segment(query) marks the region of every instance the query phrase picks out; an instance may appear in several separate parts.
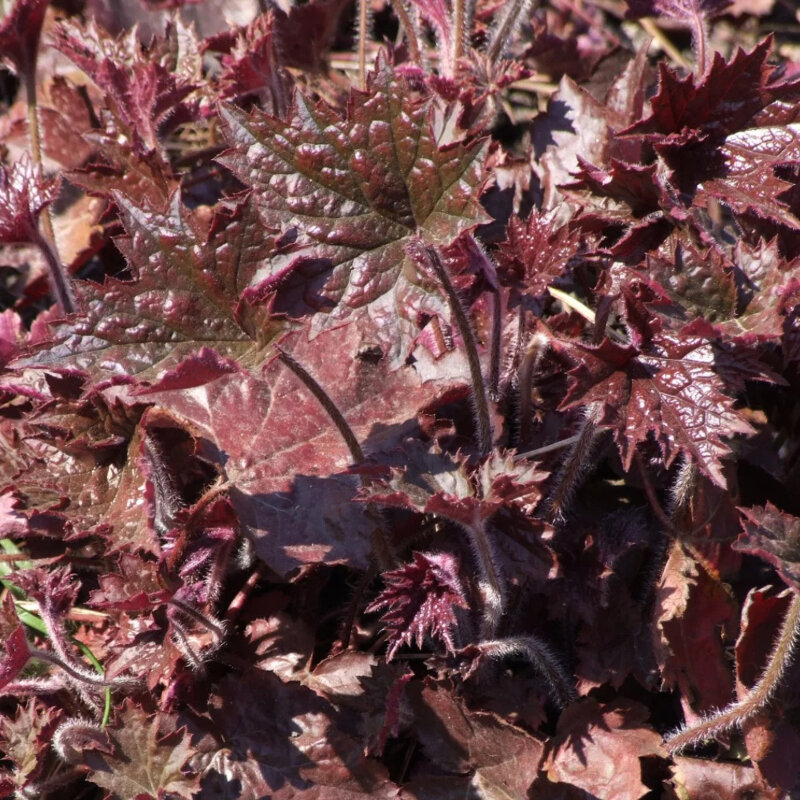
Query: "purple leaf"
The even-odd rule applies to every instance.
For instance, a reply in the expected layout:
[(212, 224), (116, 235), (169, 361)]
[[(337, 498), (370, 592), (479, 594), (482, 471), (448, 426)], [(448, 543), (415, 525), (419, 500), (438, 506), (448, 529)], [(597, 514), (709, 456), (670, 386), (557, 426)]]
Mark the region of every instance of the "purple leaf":
[(46, 179), (30, 157), (26, 155), (9, 167), (0, 164), (0, 243), (20, 243), (35, 242), (39, 240), (38, 227), (39, 214), (55, 200), (59, 193), (60, 179)]
[(431, 99), (418, 97), (384, 64), (373, 78), (369, 94), (353, 92), (345, 119), (330, 108), (297, 95), (294, 111), (288, 122), (254, 111), (249, 115), (233, 107), (222, 107), (224, 130), (233, 150), (222, 159), (242, 181), (254, 188), (261, 217), (267, 228), (287, 232), (295, 228), (305, 259), (317, 259), (322, 270), (318, 280), (308, 286), (301, 271), (284, 279), (275, 308), (281, 308), (281, 294), (291, 290), (312, 296), (316, 312), (311, 325), (316, 332), (334, 327), (353, 314), (373, 320), (380, 342), (391, 345), (393, 359), (404, 359), (415, 331), (413, 322), (421, 311), (444, 313), (445, 305), (435, 284), (420, 277), (405, 252), (405, 244), (418, 235), (449, 243), (460, 233), (486, 220), (477, 202), (477, 179), (482, 148), (477, 144), (437, 147), (429, 122)]
[(429, 635), (443, 643), (448, 652), (453, 653), (454, 647), (451, 630), (457, 621), (453, 610), (455, 606), (466, 608), (467, 604), (458, 573), (459, 564), (455, 556), (447, 553), (427, 553), (413, 552), (413, 561), (396, 570), (384, 573), (383, 578), (387, 585), (368, 608), (368, 613), (383, 610), (381, 620), (390, 633), (390, 642), (386, 660), (391, 660), (399, 647), (414, 642), (418, 648), (422, 647), (425, 637)]

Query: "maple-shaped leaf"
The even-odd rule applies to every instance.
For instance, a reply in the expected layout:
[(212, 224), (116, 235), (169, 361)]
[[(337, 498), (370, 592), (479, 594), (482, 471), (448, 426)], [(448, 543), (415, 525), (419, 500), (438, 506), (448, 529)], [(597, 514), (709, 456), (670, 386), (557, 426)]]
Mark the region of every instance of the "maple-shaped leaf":
[(632, 164), (611, 157), (607, 168), (596, 167), (578, 156), (579, 169), (575, 171), (575, 181), (562, 187), (570, 194), (574, 194), (574, 190), (582, 188), (589, 189), (594, 197), (600, 198), (606, 219), (613, 221), (617, 216), (621, 223), (627, 215), (637, 219), (659, 209), (659, 202), (663, 196), (663, 192), (659, 191), (657, 168), (655, 164), (646, 165)]
[(25, 592), (27, 596), (36, 601), (40, 606), (45, 607), (54, 615), (63, 616), (74, 603), (81, 585), (74, 581), (74, 577), (68, 568), (60, 568), (49, 570), (41, 568), (34, 568), (15, 572), (10, 579), (14, 584)]
[(793, 183), (781, 177), (780, 168), (800, 161), (800, 123), (783, 126), (750, 128), (729, 134), (713, 155), (702, 148), (695, 155), (715, 167), (707, 173), (694, 197), (694, 204), (706, 207), (710, 198), (716, 198), (738, 215), (751, 215), (794, 230), (800, 229), (800, 218), (782, 196), (793, 187)]
[(796, 591), (800, 591), (800, 518), (781, 511), (769, 502), (764, 507), (741, 508), (743, 532), (733, 547), (738, 550), (756, 555), (768, 561), (779, 573), (782, 579)]
[(57, 29), (54, 36), (54, 45), (88, 75), (105, 94), (118, 136), (123, 135), (128, 138), (134, 155), (141, 158), (161, 148), (160, 138), (169, 127), (189, 120), (193, 115), (193, 110), (183, 102), (195, 87), (161, 63), (143, 55), (135, 30), (129, 33), (119, 40), (115, 40), (99, 29), (92, 20), (85, 28), (73, 22), (64, 22)]
[[(672, 547), (654, 594), (654, 612), (655, 626), (653, 642), (663, 681), (670, 687), (677, 686), (682, 696), (682, 703), (687, 719), (696, 718), (698, 713), (725, 706), (729, 701), (733, 687), (730, 665), (725, 650), (727, 636), (734, 636), (737, 617), (736, 603), (719, 580), (714, 578), (691, 557), (680, 542), (676, 542)], [(704, 655), (698, 660), (697, 653)]]
[(751, 434), (754, 429), (733, 406), (734, 402), (720, 373), (728, 361), (732, 370), (736, 369), (736, 355), (717, 347), (708, 324), (699, 319), (677, 331), (662, 330), (660, 323), (647, 313), (640, 316), (629, 313), (628, 320), (631, 343), (625, 345), (606, 339), (597, 347), (573, 341), (564, 348), (581, 362), (570, 371), (571, 386), (561, 408), (598, 403), (597, 424), (611, 430), (626, 469), (630, 468), (636, 447), (653, 436), (668, 467), (681, 451), (719, 486), (726, 486), (721, 460), (731, 451), (722, 439), (739, 434)]
[(740, 763), (725, 763), (704, 759), (674, 756), (674, 773), (671, 782), (678, 797), (699, 798), (726, 798), (748, 796), (766, 798), (778, 792), (775, 787), (767, 786), (753, 767), (745, 766)]
[[(112, 552), (116, 550), (157, 552), (157, 541), (150, 535), (143, 512), (145, 481), (137, 461), (140, 442), (135, 427), (144, 407), (126, 396), (131, 379), (112, 380), (75, 397), (68, 378), (58, 381), (49, 376), (51, 386), (65, 385), (63, 391), (47, 392), (48, 407), (33, 421), (17, 427), (17, 435), (24, 435), (24, 442), (18, 442), (16, 449), (20, 462), (15, 467), (14, 484), (25, 497), (18, 514), (31, 535), (54, 537), (65, 542), (79, 533), (84, 537), (92, 530)], [(30, 374), (42, 376), (44, 371), (30, 370)], [(62, 508), (69, 496), (69, 508)]]
[(734, 260), (744, 279), (741, 294), (740, 308), (732, 318), (719, 324), (720, 329), (731, 335), (750, 333), (764, 339), (779, 339), (784, 333), (784, 327), (793, 305), (791, 298), (797, 287), (800, 276), (800, 259), (787, 260), (780, 255), (777, 238), (767, 242), (760, 240), (756, 246), (750, 246), (744, 241), (738, 241), (734, 253)]
[(713, 245), (702, 247), (686, 241), (680, 230), (669, 235), (660, 246), (646, 257), (646, 273), (649, 278), (658, 282), (664, 289), (675, 306), (689, 319), (700, 317), (711, 322), (722, 324), (736, 315), (740, 299), (737, 284), (742, 278), (738, 260), (735, 264), (720, 247)]
[(526, 511), (533, 511), (542, 496), (541, 488), (548, 475), (531, 462), (516, 463), (511, 453), (495, 451), (477, 468), (470, 468), (466, 459), (441, 452), (437, 446), (430, 450), (409, 441), (406, 445), (403, 468), (393, 468), (391, 478), (383, 484), (376, 483), (362, 489), (361, 498), (387, 507), (405, 508), (423, 513), (431, 513), (469, 527), (482, 523), (502, 508), (515, 506)]
[(797, 90), (790, 84), (778, 84), (774, 82), (777, 69), (766, 64), (772, 46), (772, 39), (766, 38), (749, 52), (739, 49), (731, 60), (727, 61), (717, 52), (708, 72), (700, 78), (691, 73), (682, 79), (662, 62), (660, 68), (658, 91), (651, 99), (651, 114), (624, 130), (624, 134), (643, 134), (655, 141), (670, 134), (680, 134), (689, 131), (696, 142), (700, 134), (718, 138), (746, 127), (763, 108), (785, 93), (790, 99)]
[(199, 781), (186, 766), (193, 753), (188, 732), (184, 729), (175, 730), (168, 715), (160, 713), (152, 715), (127, 700), (118, 715), (115, 726), (108, 729), (115, 744), (114, 753), (107, 753), (94, 749), (84, 752), (84, 763), (89, 767), (88, 780), (123, 800), (160, 800), (166, 797), (192, 799), (199, 788)]
[(38, 229), (38, 218), (42, 211), (58, 197), (60, 179), (46, 179), (31, 158), (26, 154), (9, 167), (0, 164), (0, 243), (18, 243), (37, 242), (39, 238)]
[(251, 668), (242, 675), (227, 674), (207, 701), (212, 730), (217, 741), (197, 748), (208, 754), (206, 775), (209, 786), (220, 787), (211, 797), (234, 797), (249, 800), (315, 800), (328, 797), (352, 800), (396, 800), (400, 795), (397, 786), (389, 780), (386, 769), (379, 761), (364, 756), (364, 741), (349, 732), (346, 717), (331, 704), (305, 686), (293, 681), (285, 683), (269, 672)]
[[(661, 746), (661, 736), (646, 724), (647, 708), (637, 703), (622, 699), (602, 705), (592, 698), (588, 698), (570, 706), (560, 715), (555, 737), (549, 744), (542, 766), (549, 782), (570, 784), (579, 788), (589, 796), (603, 800), (638, 800), (650, 791), (642, 781), (642, 757), (666, 755)], [(547, 781), (542, 780), (534, 786), (540, 796), (556, 795), (555, 790)]]
[[(371, 79), (368, 92), (352, 92), (344, 119), (334, 110), (298, 95), (288, 122), (254, 110), (250, 115), (226, 105), (221, 112), (226, 137), (233, 149), (222, 160), (245, 183), (253, 187), (262, 219), (269, 228), (286, 232), (294, 230), (303, 256), (287, 269), (283, 266), (275, 279), (279, 296), (294, 286), (314, 307), (313, 330), (318, 332), (337, 325), (357, 311), (371, 319), (381, 340), (391, 347), (394, 362), (401, 363), (415, 331), (414, 319), (421, 310), (447, 315), (439, 287), (418, 274), (404, 247), (417, 236), (447, 244), (462, 232), (486, 220), (476, 198), (482, 147), (475, 143), (438, 147), (429, 123), (430, 99), (415, 97), (408, 86), (384, 63)], [(312, 259), (325, 270), (309, 285), (300, 267)]]
[(467, 608), (467, 603), (458, 573), (459, 563), (456, 557), (448, 553), (422, 553), (414, 551), (412, 555), (414, 561), (383, 575), (386, 586), (368, 608), (368, 613), (383, 610), (381, 621), (390, 633), (390, 642), (386, 660), (391, 660), (399, 647), (414, 642), (420, 649), (427, 635), (443, 642), (447, 651), (453, 654), (454, 648), (451, 630), (456, 623), (454, 607)]
[[(358, 477), (345, 471), (354, 458), (327, 413), (290, 370), (277, 359), (266, 366), (259, 380), (232, 361), (224, 362), (217, 378), (186, 391), (169, 374), (139, 396), (170, 411), (196, 435), (203, 457), (232, 483), (231, 500), (241, 523), (249, 529), (259, 556), (283, 576), (302, 563), (347, 563), (355, 567), (366, 567), (376, 522), (362, 503), (354, 502), (359, 483)], [(369, 329), (352, 322), (310, 342), (301, 330), (285, 346), (325, 390), (364, 447), (391, 448), (413, 424), (418, 410), (461, 383), (441, 377), (426, 384), (410, 365), (391, 371), (386, 359), (360, 358)]]
[(572, 259), (576, 256), (580, 248), (580, 235), (566, 224), (560, 226), (556, 220), (557, 212), (542, 213), (534, 209), (525, 222), (515, 216), (510, 220), (506, 232), (507, 238), (499, 247), (496, 255), (498, 274), (501, 283), (512, 287), (517, 293), (534, 297), (543, 294), (549, 285), (565, 273)]
[(473, 711), (447, 686), (435, 685), (429, 678), (424, 683), (417, 681), (408, 685), (407, 692), (414, 715), (413, 730), (430, 765), (431, 774), (422, 776), (434, 786), (442, 772), (460, 776), (468, 774), (470, 779), (464, 784), (442, 783), (442, 792), (427, 792), (425, 786), (413, 797), (476, 797), (509, 800), (525, 800), (535, 794), (528, 794), (536, 777), (544, 748), (542, 742), (492, 713)]
[(16, 0), (0, 21), (0, 61), (9, 65), (25, 79), (36, 79), (30, 72), (36, 63), (39, 40), (49, 0)]
[(230, 53), (222, 56), (223, 71), (219, 78), (221, 87), (220, 98), (240, 100), (252, 96), (259, 97), (261, 107), (270, 108), (275, 117), (285, 117), (292, 86), (288, 74), (284, 68), (278, 54), (275, 30), (275, 13), (258, 16), (239, 36)]
[(248, 200), (229, 213), (220, 212), (208, 231), (198, 216), (185, 207), (176, 193), (167, 209), (153, 212), (138, 207), (120, 195), (117, 199), (129, 237), (118, 242), (135, 276), (133, 280), (107, 279), (103, 286), (87, 282), (77, 287), (84, 312), (54, 326), (54, 342), (45, 343), (29, 357), (18, 360), (17, 365), (52, 367), (76, 366), (99, 378), (114, 374), (133, 374), (143, 380), (178, 364), (182, 358), (206, 345), (225, 355), (235, 356), (248, 366), (256, 366), (265, 360), (265, 347), (276, 329), (268, 323), (268, 310), (238, 303), (241, 294), (272, 249), (270, 240), (264, 237), (254, 209)]
[(46, 705), (37, 699), (32, 699), (20, 705), (14, 718), (4, 715), (0, 723), (0, 736), (4, 757), (15, 764), (11, 779), (18, 793), (3, 796), (21, 796), (37, 791), (37, 783), (53, 771), (55, 758), (50, 746), (63, 712), (54, 705)]

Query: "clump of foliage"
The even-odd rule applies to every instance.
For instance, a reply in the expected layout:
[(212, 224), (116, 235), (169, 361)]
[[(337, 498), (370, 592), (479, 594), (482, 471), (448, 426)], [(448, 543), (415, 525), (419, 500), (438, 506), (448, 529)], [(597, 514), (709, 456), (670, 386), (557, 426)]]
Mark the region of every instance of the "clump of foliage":
[(800, 623), (800, 85), (792, 38), (759, 35), (762, 26), (785, 31), (789, 4), (720, 0), (362, 1), (318, 0), (237, 5), (244, 18), (228, 23), (223, 2), (65, 3), (13, 0), (0, 17), (0, 493), (0, 629), (0, 797), (32, 798), (485, 798), (779, 797), (800, 789), (800, 668), (791, 661)]

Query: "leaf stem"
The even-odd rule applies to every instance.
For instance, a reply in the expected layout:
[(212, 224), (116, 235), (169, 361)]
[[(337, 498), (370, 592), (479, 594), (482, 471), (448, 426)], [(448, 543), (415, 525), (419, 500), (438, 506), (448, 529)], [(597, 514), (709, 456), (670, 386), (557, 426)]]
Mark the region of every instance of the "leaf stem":
[(98, 688), (135, 688), (140, 685), (140, 680), (132, 678), (123, 678), (107, 679), (103, 676), (70, 662), (62, 660), (57, 654), (35, 648), (30, 648), (31, 657), (44, 661), (58, 667), (79, 683), (86, 684)]
[(401, 24), (406, 36), (409, 50), (409, 54), (413, 62), (419, 66), (423, 65), (422, 54), (419, 43), (419, 38), (415, 27), (408, 9), (404, 0), (394, 0), (392, 6)]
[(491, 37), (486, 51), (489, 61), (495, 63), (503, 56), (511, 42), (518, 28), (522, 23), (527, 13), (533, 4), (533, 0), (510, 0), (505, 5), (497, 22), (491, 33)]
[(534, 335), (523, 356), (519, 371), (519, 409), (520, 443), (524, 446), (530, 439), (532, 431), (531, 394), (533, 387), (534, 376), (538, 371), (549, 343), (547, 337), (540, 332)]
[(759, 680), (749, 693), (741, 700), (714, 714), (696, 725), (683, 728), (665, 739), (666, 748), (672, 753), (702, 742), (729, 729), (740, 726), (759, 712), (769, 703), (784, 676), (791, 661), (800, 636), (800, 595), (794, 593), (767, 664)]
[(546, 680), (553, 692), (560, 708), (577, 698), (577, 694), (571, 681), (550, 647), (535, 636), (529, 635), (480, 642), (477, 646), (485, 655), (500, 660), (519, 655), (529, 661), (534, 667)]
[[(42, 253), (50, 273), (54, 297), (65, 313), (74, 313), (76, 306), (69, 278), (62, 264), (57, 248), (57, 243), (49, 205), (38, 215), (42, 232), (36, 231), (33, 242)], [(36, 66), (37, 60), (34, 56), (26, 67), (23, 79), (26, 92), (30, 148), (34, 163), (44, 176), (40, 122), (36, 86)]]
[(506, 593), (503, 579), (499, 570), (494, 550), (487, 532), (485, 520), (476, 517), (472, 523), (464, 526), (469, 536), (480, 575), (479, 585), (483, 603), (483, 622), (481, 633), (483, 637), (496, 635), (505, 607)]
[(514, 455), (514, 460), (519, 461), (527, 458), (531, 458), (568, 447), (578, 442), (581, 434), (577, 434), (572, 436), (545, 446)]
[(595, 421), (599, 408), (594, 404), (587, 409), (586, 416), (574, 444), (564, 462), (557, 479), (556, 487), (549, 501), (550, 514), (556, 519), (563, 519), (566, 509), (579, 482), (585, 470), (593, 449), (597, 436), (597, 428)]
[(365, 459), (363, 451), (352, 429), (334, 402), (323, 388), (303, 366), (291, 355), (277, 346), (278, 358), (306, 387), (322, 406), (338, 429), (348, 448), (354, 463), (362, 463)]
[(499, 288), (495, 288), (492, 293), (493, 298), (492, 307), (492, 324), (489, 379), (489, 393), (492, 399), (497, 400), (499, 396), (501, 351), (502, 341), (502, 296)]
[(359, 87), (363, 92), (366, 88), (366, 53), (368, 29), (368, 21), (369, 17), (368, 8), (369, 0), (359, 0), (358, 11), (358, 83)]
[(410, 256), (417, 262), (423, 261), (433, 272), (441, 284), (455, 322), (465, 347), (473, 390), (473, 397), (475, 405), (478, 444), (481, 456), (485, 456), (492, 450), (494, 435), (491, 420), (488, 396), (484, 380), (475, 336), (462, 303), (435, 247), (425, 246), (420, 242), (412, 242), (407, 247)]
[(461, 58), (464, 52), (465, 32), (465, 22), (466, 6), (467, 0), (453, 0), (452, 5), (452, 10), (451, 27), (452, 33), (451, 50), (449, 62), (449, 71), (451, 76), (455, 75), (458, 62)]

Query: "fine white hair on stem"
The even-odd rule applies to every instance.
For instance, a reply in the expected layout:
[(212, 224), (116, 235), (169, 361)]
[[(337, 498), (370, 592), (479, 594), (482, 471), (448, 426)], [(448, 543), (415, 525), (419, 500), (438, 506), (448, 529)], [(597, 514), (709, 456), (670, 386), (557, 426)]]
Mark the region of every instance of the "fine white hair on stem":
[(509, 0), (502, 9), (490, 34), (490, 38), (486, 53), (490, 61), (495, 62), (502, 57), (507, 51), (520, 26), (525, 20), (533, 4), (533, 0)]
[(476, 519), (472, 524), (463, 526), (469, 536), (469, 540), (480, 576), (478, 584), (482, 603), (482, 615), (481, 636), (495, 636), (505, 609), (505, 588), (503, 578), (490, 536), (488, 534), (484, 520)]
[(554, 699), (561, 708), (578, 697), (572, 681), (551, 648), (534, 635), (528, 635), (481, 642), (478, 647), (485, 655), (500, 660), (512, 657), (521, 657), (528, 661), (546, 680), (553, 693)]
[(800, 595), (794, 593), (779, 633), (765, 668), (757, 682), (745, 697), (721, 710), (706, 717), (697, 724), (683, 727), (665, 738), (665, 745), (672, 754), (708, 740), (722, 733), (741, 726), (758, 713), (771, 701), (785, 674), (793, 658), (800, 634)]
[(83, 753), (88, 743), (95, 743), (107, 747), (110, 743), (109, 734), (98, 724), (87, 719), (73, 717), (67, 719), (59, 725), (53, 735), (52, 742), (52, 747), (62, 760), (70, 764), (80, 764), (83, 760)]
[(600, 403), (594, 403), (586, 408), (584, 418), (576, 440), (565, 459), (557, 477), (555, 487), (549, 500), (550, 515), (556, 520), (563, 521), (566, 510), (573, 496), (589, 466), (592, 453), (597, 439), (598, 433), (596, 422), (600, 413)]
[(669, 513), (673, 517), (687, 506), (695, 490), (699, 473), (696, 465), (687, 455), (682, 453), (679, 457), (681, 461), (673, 484), (670, 491), (670, 502)]

